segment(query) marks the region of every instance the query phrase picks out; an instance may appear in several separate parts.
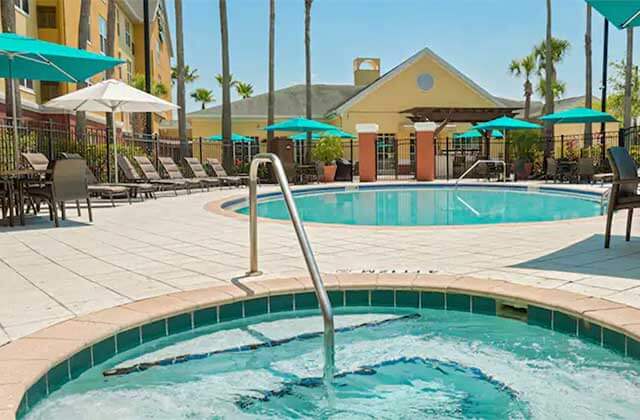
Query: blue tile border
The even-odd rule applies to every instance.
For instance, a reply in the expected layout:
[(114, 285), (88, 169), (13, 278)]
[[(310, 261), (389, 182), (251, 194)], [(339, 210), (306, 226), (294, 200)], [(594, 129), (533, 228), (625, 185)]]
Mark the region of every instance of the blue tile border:
[[(40, 401), (89, 369), (101, 364), (117, 354), (131, 350), (143, 344), (165, 337), (224, 322), (264, 315), (270, 313), (281, 313), (319, 309), (314, 292), (300, 292), (268, 296), (201, 308), (157, 320), (119, 332), (77, 352), (69, 358), (55, 365), (26, 391), (16, 412), (16, 417), (21, 418)], [(470, 312), (476, 314), (497, 316), (496, 310), (498, 298), (467, 293), (412, 289), (383, 289), (335, 289), (327, 292), (334, 307), (368, 307), (402, 309), (434, 309)], [(640, 341), (606, 327), (573, 315), (529, 303), (527, 307), (527, 324), (579, 337), (626, 356), (640, 360)]]

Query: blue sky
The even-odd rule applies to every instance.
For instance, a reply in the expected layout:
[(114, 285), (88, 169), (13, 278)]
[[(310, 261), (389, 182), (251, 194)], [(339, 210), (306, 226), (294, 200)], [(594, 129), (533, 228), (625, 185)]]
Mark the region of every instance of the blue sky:
[[(384, 73), (426, 45), (493, 94), (513, 98), (522, 97), (522, 81), (509, 75), (508, 66), (512, 58), (519, 58), (527, 54), (534, 44), (544, 39), (546, 13), (545, 0), (315, 0), (312, 12), (312, 70), (314, 83), (352, 84), (352, 59), (358, 56), (380, 57)], [(268, 0), (228, 0), (231, 71), (235, 78), (253, 84), (255, 94), (265, 92), (267, 87), (268, 31)], [(198, 87), (212, 88), (218, 104), (222, 96), (214, 78), (221, 68), (218, 2), (213, 0), (183, 0), (185, 36), (185, 62), (199, 71), (200, 79), (186, 88), (188, 93)], [(276, 88), (304, 82), (304, 0), (276, 0)], [(568, 56), (558, 68), (558, 77), (567, 83), (567, 96), (584, 95), (584, 44), (585, 0), (553, 0), (553, 26), (554, 36), (566, 39), (572, 44)], [(603, 20), (594, 10), (593, 26), (594, 94), (598, 96), (601, 76)], [(623, 58), (625, 54), (625, 33), (610, 26), (610, 61)], [(170, 23), (174, 27), (173, 0), (167, 0)], [(187, 98), (189, 112), (200, 107)], [(640, 55), (635, 48), (634, 62), (638, 62)], [(640, 35), (636, 35), (636, 44), (640, 44)]]

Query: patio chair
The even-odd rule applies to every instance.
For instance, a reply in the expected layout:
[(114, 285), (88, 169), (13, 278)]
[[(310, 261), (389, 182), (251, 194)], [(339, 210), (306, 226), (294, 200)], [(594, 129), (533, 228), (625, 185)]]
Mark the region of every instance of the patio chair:
[(577, 169), (577, 173), (578, 181), (581, 182), (586, 179), (589, 183), (593, 182), (594, 177), (595, 173), (595, 169), (593, 159), (588, 157), (578, 159)]
[(640, 179), (637, 172), (638, 168), (635, 162), (624, 147), (612, 147), (607, 150), (607, 156), (613, 172), (613, 177), (612, 186), (610, 190), (605, 233), (605, 240), (604, 247), (609, 249), (613, 217), (615, 210), (628, 209), (625, 241), (629, 241), (630, 239), (633, 215), (633, 209), (640, 207), (640, 195), (638, 195), (638, 186)]
[(59, 204), (61, 210), (62, 220), (66, 220), (65, 202), (70, 201), (76, 201), (78, 215), (81, 216), (80, 207), (80, 200), (86, 200), (88, 209), (89, 221), (93, 221), (91, 204), (86, 175), (87, 173), (85, 161), (76, 159), (67, 159), (65, 160), (58, 160), (50, 163), (51, 172), (44, 183), (39, 186), (29, 187), (27, 190), (28, 195), (38, 198), (48, 203), (50, 218), (56, 227), (59, 227), (59, 222), (57, 210)]
[(190, 189), (192, 186), (183, 180), (173, 179), (163, 179), (157, 171), (149, 159), (145, 156), (134, 156), (134, 159), (142, 172), (145, 180), (153, 184), (159, 184), (165, 187), (165, 188), (173, 190), (176, 195), (178, 189)]
[(185, 178), (181, 172), (179, 168), (175, 163), (171, 157), (161, 157), (157, 159), (162, 169), (167, 175), (169, 179), (174, 180), (181, 180), (185, 182), (188, 186), (188, 192), (191, 193), (191, 188), (196, 187), (204, 188), (205, 184), (197, 179), (189, 178)]
[(222, 181), (226, 185), (230, 185), (239, 186), (244, 184), (248, 184), (249, 178), (248, 176), (229, 176), (223, 167), (217, 159), (213, 158), (207, 158), (206, 161), (212, 170), (214, 175)]
[(546, 165), (545, 180), (548, 181), (552, 178), (555, 184), (561, 177), (561, 173), (560, 173), (558, 164), (556, 160), (552, 158), (546, 158)]
[(193, 178), (198, 180), (206, 186), (207, 190), (212, 186), (219, 186), (222, 182), (219, 178), (215, 177), (210, 177), (205, 170), (201, 163), (196, 158), (190, 157), (186, 157), (183, 159), (186, 164)]
[(48, 168), (49, 164), (49, 160), (44, 154), (40, 153), (22, 153), (21, 156), (26, 162), (33, 170), (41, 172), (45, 172)]
[(115, 207), (114, 197), (118, 197), (125, 196), (131, 205), (131, 197), (132, 193), (131, 189), (125, 186), (105, 183), (100, 183), (96, 178), (92, 171), (86, 166), (86, 162), (82, 157), (82, 156), (76, 153), (62, 153), (63, 159), (78, 159), (85, 162), (87, 180), (89, 193), (91, 196), (108, 197), (113, 207)]

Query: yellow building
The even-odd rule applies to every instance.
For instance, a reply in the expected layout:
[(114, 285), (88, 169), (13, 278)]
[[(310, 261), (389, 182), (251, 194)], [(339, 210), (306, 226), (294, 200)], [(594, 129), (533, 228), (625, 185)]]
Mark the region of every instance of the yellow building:
[[(81, 0), (15, 0), (16, 30), (18, 34), (75, 47), (77, 47)], [(136, 73), (144, 74), (144, 33), (142, 0), (116, 0), (115, 56), (126, 62), (115, 69), (115, 78), (130, 82)], [(151, 24), (150, 30), (151, 60), (151, 73), (154, 83), (161, 84), (167, 89), (163, 99), (171, 100), (171, 65), (172, 49), (165, 0), (149, 0)], [(20, 82), (23, 113), (25, 118), (46, 120), (53, 119), (59, 121), (60, 117), (46, 112), (42, 104), (55, 97), (75, 90), (75, 84), (25, 80)], [(106, 50), (107, 24), (107, 0), (91, 0), (90, 34), (87, 50), (104, 54)], [(131, 131), (131, 122), (128, 115), (120, 114), (116, 117), (119, 124), (125, 131)], [(171, 117), (171, 113), (156, 113), (154, 117), (154, 131), (157, 131), (161, 121)], [(89, 114), (88, 118), (91, 124), (104, 125), (104, 116), (99, 114)], [(1, 94), (0, 100), (4, 106), (4, 79), (0, 82)], [(104, 79), (104, 74), (98, 74), (91, 81), (96, 82)], [(67, 120), (73, 121), (73, 117), (69, 116)]]

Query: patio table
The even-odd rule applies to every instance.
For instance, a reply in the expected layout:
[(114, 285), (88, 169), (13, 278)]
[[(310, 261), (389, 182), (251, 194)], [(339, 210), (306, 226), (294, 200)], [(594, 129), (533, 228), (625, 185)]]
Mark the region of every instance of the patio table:
[(12, 228), (14, 225), (14, 209), (17, 210), (21, 225), (25, 225), (24, 205), (24, 189), (23, 187), (25, 182), (34, 181), (34, 179), (39, 179), (49, 171), (38, 171), (31, 169), (16, 169), (14, 170), (8, 170), (0, 171), (0, 181), (6, 186), (9, 200), (9, 224)]

